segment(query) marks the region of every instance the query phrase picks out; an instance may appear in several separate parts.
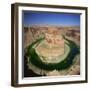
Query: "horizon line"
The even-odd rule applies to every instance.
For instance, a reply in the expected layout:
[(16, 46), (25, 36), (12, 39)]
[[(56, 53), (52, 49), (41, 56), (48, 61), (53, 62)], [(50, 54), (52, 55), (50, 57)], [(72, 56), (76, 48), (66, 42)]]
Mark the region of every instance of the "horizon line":
[(24, 27), (28, 27), (35, 26), (59, 26), (64, 27), (62, 26), (68, 27), (69, 26), (76, 27), (80, 27), (80, 25), (63, 25), (59, 24), (61, 25), (57, 25), (53, 24), (55, 25), (51, 24), (34, 24), (30, 25), (24, 25)]

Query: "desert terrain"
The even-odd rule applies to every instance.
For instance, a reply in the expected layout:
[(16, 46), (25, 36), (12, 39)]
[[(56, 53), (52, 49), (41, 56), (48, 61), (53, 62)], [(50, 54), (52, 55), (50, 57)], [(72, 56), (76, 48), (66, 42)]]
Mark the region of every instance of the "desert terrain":
[[(25, 77), (32, 76), (32, 77), (35, 76), (56, 76), (60, 75), (58, 76), (63, 75), (79, 75), (80, 73), (80, 56), (78, 55), (74, 58), (77, 59), (73, 65), (68, 69), (63, 70), (59, 71), (55, 70), (51, 71), (43, 70), (33, 65), (31, 64), (33, 63), (29, 63), (28, 65), (28, 61), (26, 56), (27, 48), (31, 43), (32, 45), (32, 42), (34, 42), (39, 38), (44, 36), (42, 35), (46, 35), (46, 38), (49, 37), (53, 39), (48, 40), (51, 44), (52, 42), (52, 45), (58, 47), (57, 45), (60, 44), (61, 47), (59, 47), (60, 49), (61, 50), (57, 49), (56, 50), (56, 54), (57, 52), (56, 56), (58, 54), (57, 51), (62, 55), (64, 52), (64, 43), (63, 39), (60, 35), (64, 36), (75, 42), (79, 47), (80, 45), (80, 27), (78, 26), (61, 26), (45, 25), (47, 26), (43, 25), (45, 26), (35, 25), (31, 25), (33, 26), (24, 27), (23, 31), (24, 29), (24, 58), (25, 56), (24, 60), (25, 64), (24, 62), (24, 75)], [(41, 49), (41, 53), (43, 54), (43, 51), (46, 52), (46, 56), (49, 56), (46, 49), (45, 51), (43, 48), (38, 49), (40, 50)], [(53, 56), (55, 55), (53, 51), (53, 48), (52, 51), (53, 54), (50, 54), (51, 57), (51, 55)], [(47, 34), (53, 34), (53, 36), (49, 36), (51, 35), (47, 36), (49, 35)], [(59, 39), (56, 40), (55, 37), (56, 39), (59, 35)], [(49, 46), (51, 47), (50, 43)], [(55, 45), (53, 45), (54, 42)], [(53, 41), (50, 41), (51, 40)]]

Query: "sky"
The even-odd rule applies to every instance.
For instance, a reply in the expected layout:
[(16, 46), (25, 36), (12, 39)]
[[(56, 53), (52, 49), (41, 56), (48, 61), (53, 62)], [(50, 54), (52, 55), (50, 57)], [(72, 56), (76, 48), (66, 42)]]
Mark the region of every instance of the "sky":
[(69, 26), (79, 26), (80, 24), (80, 14), (76, 14), (66, 13), (54, 13), (46, 12), (32, 11), (23, 11), (23, 25), (27, 26), (34, 25), (55, 25), (60, 26), (58, 25)]

